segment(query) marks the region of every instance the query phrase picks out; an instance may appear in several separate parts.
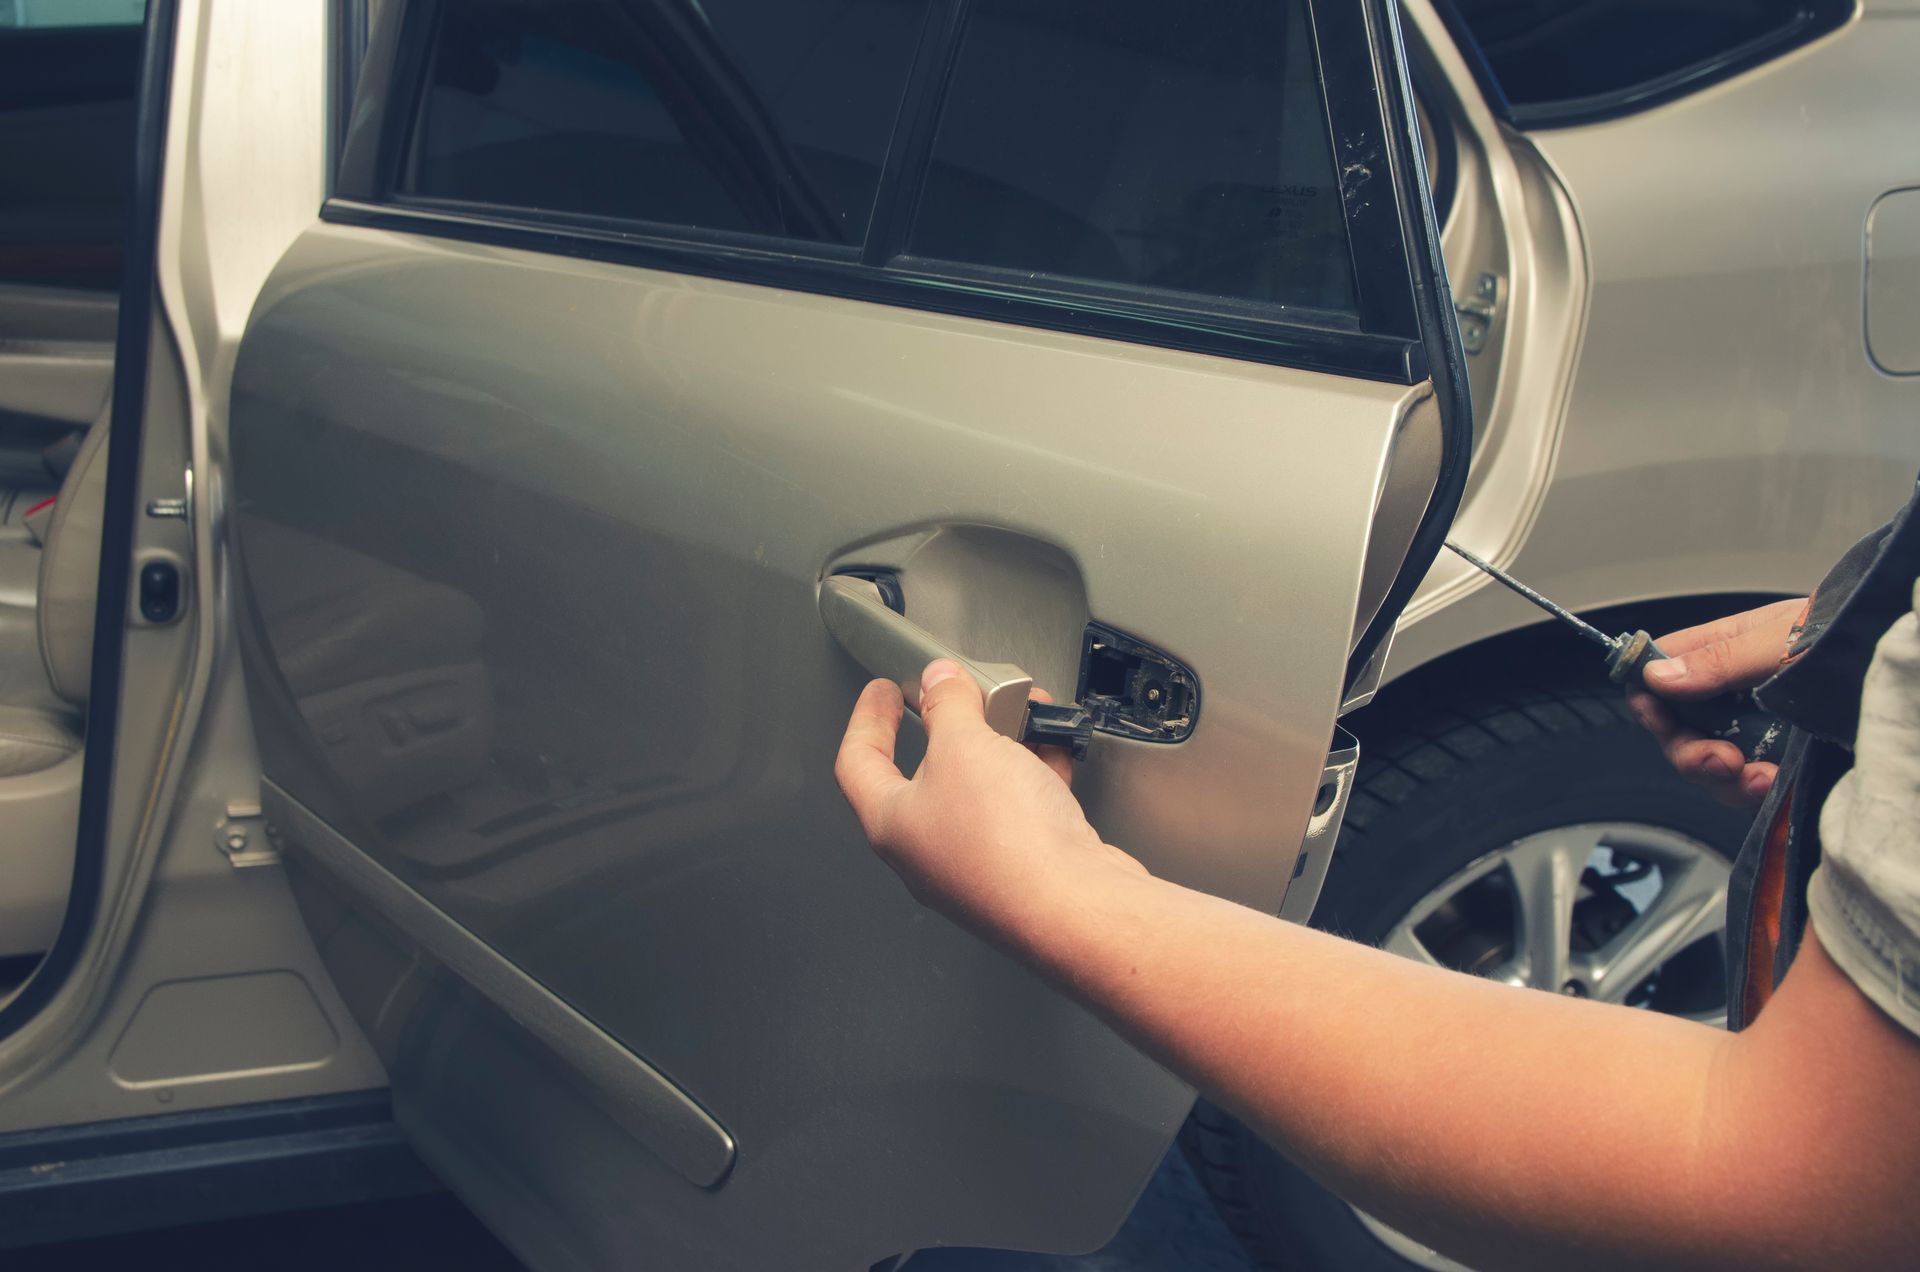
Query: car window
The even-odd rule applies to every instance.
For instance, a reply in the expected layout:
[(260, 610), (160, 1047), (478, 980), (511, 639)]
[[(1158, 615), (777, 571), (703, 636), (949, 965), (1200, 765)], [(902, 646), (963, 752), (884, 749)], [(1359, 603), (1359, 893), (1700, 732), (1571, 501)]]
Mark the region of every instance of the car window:
[(142, 46), (143, 0), (0, 0), (0, 283), (113, 290), (119, 287), (129, 174), (132, 170), (136, 95)]
[(1601, 115), (1667, 98), (1762, 60), (1834, 26), (1851, 9), (1850, 0), (1589, 0), (1574, 5), (1562, 0), (1453, 0), (1459, 16), (1506, 99), (1518, 115), (1558, 121), (1584, 115)]
[(0, 0), (0, 28), (29, 29), (52, 29), (109, 26), (139, 26), (144, 20), (145, 0)]
[(931, 166), (907, 243), (911, 256), (1154, 289), (1350, 312), (1355, 300), (1350, 258), (1315, 59), (1301, 0), (1222, 0), (1173, 6), (1159, 0), (981, 0), (974, 5), (934, 140)]
[(864, 236), (928, 0), (587, 0), (467, 0), (441, 6), (432, 33), (431, 63), (401, 192), (412, 196), (854, 245)]

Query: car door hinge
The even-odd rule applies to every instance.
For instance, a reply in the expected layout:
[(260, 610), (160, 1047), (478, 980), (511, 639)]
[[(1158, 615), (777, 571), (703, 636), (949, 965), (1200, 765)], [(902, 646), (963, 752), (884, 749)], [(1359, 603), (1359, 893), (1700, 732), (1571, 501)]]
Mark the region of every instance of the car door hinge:
[(1469, 355), (1477, 355), (1485, 349), (1503, 301), (1504, 280), (1498, 273), (1484, 272), (1478, 274), (1471, 297), (1455, 300), (1462, 348)]
[(225, 815), (215, 824), (215, 844), (227, 857), (230, 865), (236, 869), (280, 864), (281, 857), (276, 836), (264, 818), (258, 802), (235, 801), (228, 804)]

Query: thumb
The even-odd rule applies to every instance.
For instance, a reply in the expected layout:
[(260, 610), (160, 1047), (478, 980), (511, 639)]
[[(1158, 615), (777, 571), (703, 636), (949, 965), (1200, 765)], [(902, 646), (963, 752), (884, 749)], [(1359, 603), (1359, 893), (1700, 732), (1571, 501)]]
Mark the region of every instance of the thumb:
[(1648, 664), (1642, 674), (1648, 686), (1664, 696), (1680, 699), (1702, 698), (1732, 690), (1746, 690), (1764, 681), (1779, 669), (1785, 654), (1777, 633), (1770, 628), (1758, 628), (1695, 648), (1682, 656)]
[(943, 659), (932, 662), (923, 670), (919, 708), (930, 742), (949, 732), (961, 730), (970, 725), (984, 726), (984, 704), (981, 692), (974, 680), (954, 661)]

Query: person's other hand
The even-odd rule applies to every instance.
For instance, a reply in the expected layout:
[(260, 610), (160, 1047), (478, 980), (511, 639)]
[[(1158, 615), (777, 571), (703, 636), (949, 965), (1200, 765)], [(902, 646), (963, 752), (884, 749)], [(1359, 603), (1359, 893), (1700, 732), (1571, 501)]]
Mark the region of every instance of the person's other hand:
[(1781, 601), (1656, 638), (1669, 660), (1649, 664), (1644, 673), (1649, 692), (1635, 687), (1628, 691), (1629, 704), (1639, 722), (1657, 738), (1674, 769), (1710, 789), (1721, 799), (1736, 804), (1757, 804), (1769, 792), (1778, 770), (1774, 763), (1749, 763), (1734, 743), (1707, 737), (1680, 724), (1660, 699), (1700, 699), (1755, 687), (1779, 670), (1785, 659), (1789, 635), (1805, 611), (1805, 599)]
[(873, 847), (921, 902), (988, 933), (1017, 940), (1021, 918), (1040, 911), (1035, 902), (1064, 895), (1086, 871), (1119, 868), (1143, 873), (1140, 863), (1101, 841), (1070, 791), (1072, 759), (1061, 747), (1029, 747), (996, 733), (985, 723), (981, 691), (957, 664), (942, 659), (923, 671), (920, 708), (929, 739), (923, 760), (911, 781), (898, 770), (893, 756), (904, 704), (898, 686), (880, 679), (868, 684), (855, 705), (836, 760), (835, 777)]

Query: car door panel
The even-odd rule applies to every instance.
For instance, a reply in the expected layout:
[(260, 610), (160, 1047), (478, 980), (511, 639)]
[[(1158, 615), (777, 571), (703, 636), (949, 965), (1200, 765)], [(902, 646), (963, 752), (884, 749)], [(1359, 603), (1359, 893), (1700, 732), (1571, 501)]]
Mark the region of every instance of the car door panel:
[[(297, 706), (262, 734), (269, 776), (403, 884), (681, 1087), (739, 1143), (733, 1172), (717, 1191), (643, 1174), (616, 1224), (649, 1248), (688, 1249), (722, 1216), (740, 1267), (802, 1249), (837, 1267), (935, 1241), (1071, 1249), (1103, 1238), (1163, 1151), (1191, 1093), (1023, 971), (916, 907), (866, 849), (830, 778), (836, 734), (864, 676), (823, 630), (815, 596), (822, 574), (849, 563), (898, 569), (913, 617), (975, 658), (1020, 663), (1066, 694), (1089, 616), (1167, 649), (1203, 679), (1205, 712), (1191, 740), (1173, 747), (1098, 737), (1079, 784), (1097, 827), (1160, 874), (1274, 911), (1283, 903), (1332, 734), (1373, 510), (1399, 425), (1428, 391), (729, 283), (348, 228), (306, 234), (269, 282), (236, 370), (234, 422), (242, 549), (255, 586), (302, 587), (263, 522), (364, 555), (473, 600), (496, 723), (496, 761), (414, 806), (371, 816)], [(511, 1028), (479, 1006), (440, 1017), (421, 1005), (385, 1033), (395, 1074), (436, 1069), (416, 1054)], [(436, 1091), (441, 1136), (519, 1120), (518, 1097)], [(490, 1172), (471, 1142), (435, 1165), (484, 1193)], [(543, 1199), (575, 1227), (596, 1226), (565, 1189)], [(846, 1196), (863, 1197), (859, 1231), (828, 1221)]]
[[(267, 281), (235, 365), (230, 421), (246, 666), (268, 811), (318, 948), (393, 1077), (396, 1116), (433, 1165), (533, 1266), (858, 1267), (934, 1244), (1085, 1250), (1109, 1236), (1177, 1131), (1193, 1093), (1034, 975), (916, 905), (866, 847), (831, 778), (832, 752), (866, 672), (829, 631), (820, 604), (830, 575), (884, 577), (914, 630), (983, 664), (1016, 664), (1062, 699), (1082, 692), (1096, 647), (1164, 657), (1197, 687), (1190, 734), (1161, 740), (1095, 734), (1075, 785), (1098, 829), (1164, 877), (1298, 919), (1311, 910), (1356, 756), (1336, 725), (1458, 497), (1468, 419), (1418, 172), (1390, 8), (1235, 8), (1249, 41), (1136, 4), (1113, 10), (1064, 91), (1046, 69), (1083, 37), (1077, 2), (798, 5), (768, 28), (749, 4), (599, 0), (563, 11), (511, 0), (388, 7), (372, 40), (333, 199)], [(1026, 150), (998, 145), (1013, 101), (1048, 127)], [(1044, 158), (1088, 129), (1100, 133), (1057, 171)], [(1155, 189), (1107, 173), (1120, 162), (1162, 174)], [(1224, 126), (1196, 145), (1180, 108)]]

